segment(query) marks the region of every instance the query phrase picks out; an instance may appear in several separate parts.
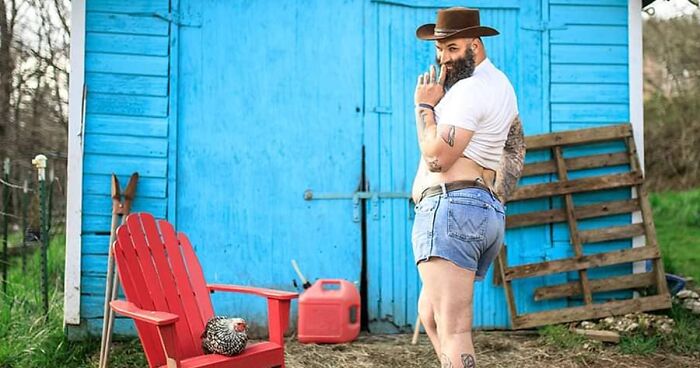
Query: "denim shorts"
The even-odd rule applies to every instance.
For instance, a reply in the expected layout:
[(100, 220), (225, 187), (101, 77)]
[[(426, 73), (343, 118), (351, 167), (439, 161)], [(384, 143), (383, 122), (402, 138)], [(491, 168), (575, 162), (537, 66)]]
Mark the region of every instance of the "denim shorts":
[(476, 272), (475, 280), (483, 280), (490, 265), (497, 256), (503, 242), (505, 226), (505, 207), (489, 191), (478, 188), (466, 188), (425, 198), (415, 207), (415, 217), (412, 232), (413, 253), (416, 264), (434, 257), (446, 259), (460, 267)]

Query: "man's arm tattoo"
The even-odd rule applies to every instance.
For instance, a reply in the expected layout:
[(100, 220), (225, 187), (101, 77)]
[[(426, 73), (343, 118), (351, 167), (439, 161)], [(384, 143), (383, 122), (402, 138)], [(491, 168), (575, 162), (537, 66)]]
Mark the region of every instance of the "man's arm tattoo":
[(521, 121), (518, 115), (512, 123), (504, 148), (497, 172), (494, 186), (496, 194), (505, 203), (509, 195), (513, 192), (522, 173), (526, 150), (524, 135)]
[(447, 132), (443, 132), (441, 136), (444, 141), (451, 147), (454, 147), (456, 130), (455, 126), (450, 126), (448, 131)]
[(476, 366), (475, 359), (473, 355), (468, 353), (465, 353), (461, 355), (461, 359), (463, 366), (463, 368), (475, 368)]
[(428, 161), (427, 162), (428, 166), (428, 170), (431, 172), (442, 172), (442, 168), (437, 158), (435, 157), (436, 158), (432, 158)]

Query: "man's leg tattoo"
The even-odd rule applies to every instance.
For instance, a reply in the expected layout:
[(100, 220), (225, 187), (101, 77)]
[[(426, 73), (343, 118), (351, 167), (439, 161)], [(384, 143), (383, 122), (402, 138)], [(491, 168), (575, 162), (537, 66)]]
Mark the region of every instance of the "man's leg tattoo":
[(448, 356), (444, 353), (442, 353), (441, 356), (441, 368), (453, 368), (453, 366)]
[(475, 368), (476, 366), (475, 360), (473, 355), (468, 353), (466, 353), (461, 355), (462, 365), (463, 363), (463, 368)]

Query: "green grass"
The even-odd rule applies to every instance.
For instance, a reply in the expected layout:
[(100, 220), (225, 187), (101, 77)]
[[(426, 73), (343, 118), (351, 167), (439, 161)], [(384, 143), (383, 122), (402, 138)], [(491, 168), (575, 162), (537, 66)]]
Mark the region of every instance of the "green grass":
[(652, 205), (658, 240), (663, 258), (666, 272), (680, 275), (693, 277), (696, 281), (700, 282), (700, 188), (691, 191), (681, 192), (665, 192), (652, 194), (650, 200)]
[[(11, 261), (8, 280), (8, 294), (0, 294), (0, 368), (64, 368), (80, 368), (97, 367), (99, 359), (99, 340), (95, 339), (83, 341), (69, 341), (65, 336), (63, 328), (63, 282), (65, 251), (65, 237), (61, 235), (53, 236), (48, 255), (49, 291), (49, 312), (48, 319), (44, 317), (40, 283), (40, 252), (36, 252), (27, 258), (27, 271), (22, 273), (21, 257), (14, 257)], [(143, 367), (147, 365), (141, 346), (137, 338), (128, 341), (115, 343), (110, 356), (110, 368)]]
[(586, 337), (572, 332), (564, 325), (548, 325), (540, 328), (538, 331), (544, 343), (563, 349), (571, 349), (582, 346), (586, 342), (588, 341)]
[(68, 342), (63, 333), (62, 293), (64, 252), (65, 237), (61, 235), (53, 237), (48, 254), (49, 306), (48, 318), (44, 317), (40, 283), (40, 251), (28, 257), (27, 272), (22, 272), (19, 256), (11, 260), (6, 294), (0, 295), (0, 368), (27, 367), (76, 367), (81, 365), (89, 353), (95, 349), (94, 344), (88, 343), (75, 344)]
[(619, 347), (620, 351), (625, 354), (644, 355), (649, 355), (655, 353), (659, 347), (660, 338), (658, 335), (646, 336), (638, 334), (627, 336), (622, 336)]

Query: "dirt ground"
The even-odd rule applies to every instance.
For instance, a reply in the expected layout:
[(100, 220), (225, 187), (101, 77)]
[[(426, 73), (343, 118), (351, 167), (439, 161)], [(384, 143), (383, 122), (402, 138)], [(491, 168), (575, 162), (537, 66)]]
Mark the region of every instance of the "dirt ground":
[[(642, 356), (621, 354), (615, 346), (601, 347), (595, 344), (591, 347), (582, 347), (578, 349), (558, 349), (544, 344), (535, 333), (516, 334), (507, 332), (475, 332), (474, 339), (479, 367), (504, 367), (535, 368), (552, 367), (557, 368), (580, 367), (679, 368), (686, 367), (700, 367), (700, 356), (683, 356), (661, 353)], [(286, 347), (288, 368), (400, 367), (405, 368), (419, 367), (423, 368), (440, 367), (426, 335), (422, 334), (416, 346), (410, 344), (411, 335), (361, 335), (358, 340), (350, 344), (330, 345), (301, 344), (292, 338)]]

